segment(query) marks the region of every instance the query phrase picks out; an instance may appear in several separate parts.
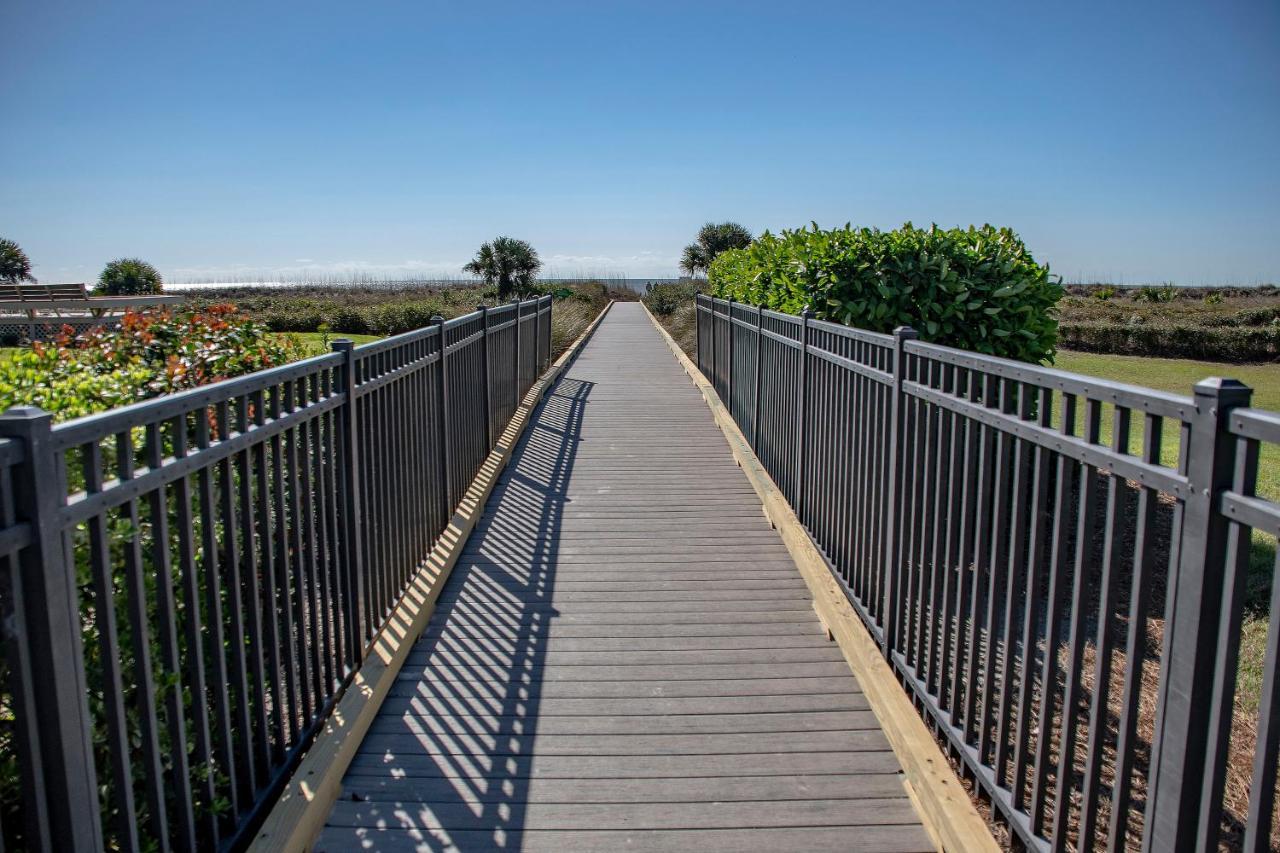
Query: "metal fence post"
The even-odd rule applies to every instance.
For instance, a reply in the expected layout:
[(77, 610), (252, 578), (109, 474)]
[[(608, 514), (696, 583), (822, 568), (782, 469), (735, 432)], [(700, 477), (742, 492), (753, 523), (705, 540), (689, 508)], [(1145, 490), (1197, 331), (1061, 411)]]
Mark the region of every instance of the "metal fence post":
[(358, 663), (363, 659), (364, 644), (367, 634), (364, 622), (365, 608), (365, 574), (363, 564), (363, 523), (360, 490), (360, 471), (358, 451), (356, 395), (357, 389), (357, 376), (354, 343), (351, 339), (337, 339), (330, 344), (333, 351), (342, 354), (344, 360), (341, 368), (339, 384), (345, 396), (343, 404), (336, 410), (342, 451), (342, 473), (343, 539), (345, 543), (345, 556), (351, 600), (344, 604), (351, 646), (352, 659)]
[(438, 328), (439, 350), (439, 381), (437, 385), (437, 402), (439, 426), (438, 432), (440, 445), (440, 463), (444, 477), (444, 494), (445, 510), (444, 517), (448, 520), (454, 507), (454, 499), (451, 467), (450, 434), (448, 419), (448, 403), (449, 397), (446, 348), (445, 319), (440, 315), (433, 315), (432, 322)]
[(58, 516), (66, 496), (61, 466), (51, 443), (52, 415), (34, 407), (15, 407), (0, 415), (0, 436), (23, 441), (24, 459), (13, 477), (16, 518), (30, 524), (31, 542), (19, 552), (16, 586), (20, 585), (25, 650), (31, 675), (29, 703), (35, 715), (31, 722), (38, 753), (30, 757), (37, 786), (23, 801), (36, 804), (25, 820), (39, 832), (27, 841), (40, 850), (101, 850), (104, 844), (91, 736), (91, 723), (81, 635), (82, 625), (75, 567)]
[(905, 419), (906, 397), (903, 390), (907, 369), (907, 357), (904, 347), (905, 341), (917, 339), (918, 333), (910, 327), (894, 328), (893, 371), (889, 436), (887, 486), (884, 521), (884, 600), (882, 608), (884, 628), (881, 639), (882, 651), (886, 658), (891, 658), (895, 639), (898, 577), (902, 552), (903, 534), (901, 520), (904, 492), (899, 481), (905, 468)]
[(544, 370), (548, 368), (551, 363), (552, 347), (552, 326), (554, 303), (553, 297), (549, 295), (545, 297), (547, 302), (546, 306), (547, 316), (547, 334), (545, 338), (544, 348), (545, 352), (544, 357)]
[(514, 316), (513, 379), (513, 417), (519, 407), (522, 394), (520, 365), (521, 367), (521, 302), (517, 299), (513, 299), (514, 311)]
[(1186, 451), (1188, 490), (1183, 509), (1178, 562), (1170, 582), (1155, 735), (1153, 741), (1148, 814), (1143, 841), (1143, 851), (1196, 849), (1197, 835), (1206, 836), (1217, 827), (1198, 827), (1203, 798), (1208, 794), (1210, 769), (1205, 766), (1210, 736), (1210, 719), (1214, 706), (1227, 698), (1214, 694), (1214, 675), (1229, 529), (1225, 518), (1216, 509), (1219, 494), (1231, 485), (1235, 441), (1225, 428), (1231, 409), (1249, 405), (1252, 390), (1233, 379), (1209, 378), (1193, 386), (1195, 404)]
[(812, 313), (809, 307), (805, 306), (801, 313), (801, 325), (797, 398), (798, 402), (796, 452), (793, 494), (793, 503), (796, 516), (804, 525), (804, 487), (807, 427), (808, 375), (808, 351), (810, 322)]
[(731, 296), (727, 301), (728, 305), (727, 312), (727, 351), (726, 394), (725, 403), (729, 410), (731, 416), (733, 415), (734, 399), (733, 381), (734, 365), (734, 339), (735, 335), (733, 314), (734, 300)]
[(715, 390), (719, 393), (719, 384), (718, 362), (716, 340), (717, 335), (716, 330), (716, 300), (714, 296), (709, 298), (710, 342), (711, 382)]
[(534, 380), (535, 381), (540, 372), (540, 330), (541, 322), (540, 299), (534, 301), (534, 307), (532, 371), (531, 385)]
[(758, 452), (759, 425), (761, 409), (760, 391), (761, 387), (761, 372), (763, 343), (762, 324), (763, 306), (756, 306), (756, 326), (753, 405), (754, 409), (752, 424), (752, 446), (753, 452)]
[(702, 317), (701, 302), (702, 294), (700, 289), (695, 289), (694, 295), (695, 311), (695, 339), (694, 343), (695, 349), (694, 356), (694, 362), (705, 377), (706, 373), (702, 356)]
[(486, 441), (486, 451), (490, 451), (494, 448), (491, 394), (490, 369), (490, 351), (488, 309), (486, 305), (478, 305), (477, 310), (481, 313), (482, 333), (481, 360), (481, 368), (484, 404), (484, 417)]

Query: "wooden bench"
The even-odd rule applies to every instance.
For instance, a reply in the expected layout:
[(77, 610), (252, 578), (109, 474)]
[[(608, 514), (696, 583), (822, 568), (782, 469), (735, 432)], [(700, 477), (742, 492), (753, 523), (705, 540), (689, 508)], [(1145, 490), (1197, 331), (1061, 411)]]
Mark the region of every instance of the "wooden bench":
[(140, 307), (180, 303), (185, 297), (173, 295), (90, 296), (85, 283), (40, 284), (36, 283), (0, 283), (0, 314), (24, 314), (30, 319), (35, 320), (39, 311), (51, 312), (57, 317), (62, 317), (64, 312), (84, 312), (86, 317), (101, 318), (114, 312)]
[(113, 315), (130, 309), (180, 303), (185, 299), (182, 295), (91, 296), (85, 283), (40, 284), (25, 283), (0, 283), (0, 334), (24, 334), (31, 341), (48, 334), (50, 328), (68, 324), (79, 329), (87, 328), (102, 321), (110, 322)]

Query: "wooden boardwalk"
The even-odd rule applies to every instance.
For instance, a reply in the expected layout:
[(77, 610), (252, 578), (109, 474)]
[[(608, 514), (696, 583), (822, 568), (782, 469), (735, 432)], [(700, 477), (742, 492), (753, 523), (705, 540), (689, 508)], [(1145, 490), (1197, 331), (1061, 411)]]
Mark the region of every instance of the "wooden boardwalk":
[(538, 412), (440, 598), (439, 606), (355, 758), (315, 850), (761, 850), (933, 850), (903, 787), (899, 765), (836, 645), (828, 642), (814, 614), (807, 589), (706, 406), (638, 304), (617, 303)]

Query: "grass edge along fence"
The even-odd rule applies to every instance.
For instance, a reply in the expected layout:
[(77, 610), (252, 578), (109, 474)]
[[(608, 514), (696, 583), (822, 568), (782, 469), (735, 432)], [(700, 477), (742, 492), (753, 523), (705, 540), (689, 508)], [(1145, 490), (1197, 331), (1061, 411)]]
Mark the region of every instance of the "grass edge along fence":
[(249, 838), (355, 673), (374, 638), (529, 388), (551, 362), (551, 297), (487, 308), (361, 347), (335, 340), (332, 353), (56, 425), (39, 409), (19, 408), (0, 415), (0, 579), (9, 755), (17, 766), (5, 792), (19, 799), (4, 810), (5, 847), (38, 850), (232, 849)]
[[(1270, 618), (1247, 806), (1225, 816), (1223, 806), (1251, 531), (1280, 534), (1280, 504), (1255, 496), (1259, 445), (1280, 443), (1280, 414), (1248, 408), (1250, 390), (1230, 380), (1205, 380), (1185, 397), (921, 342), (909, 328), (881, 334), (697, 295), (697, 361), (778, 487), (782, 490), (914, 702), (1022, 843), (1030, 850), (1124, 849), (1138, 840), (1146, 851), (1216, 849), (1225, 823), (1231, 846), (1270, 850), (1280, 738), (1280, 584), (1272, 584)], [(1159, 464), (1164, 420), (1181, 425), (1177, 467)], [(1156, 703), (1153, 737), (1139, 734), (1140, 701)], [(1163, 616), (1162, 648), (1152, 648), (1148, 627)], [(1167, 570), (1157, 543), (1162, 523), (1167, 528)], [(1130, 432), (1141, 434), (1141, 452), (1130, 453)], [(1113, 435), (1100, 434), (1105, 407)]]

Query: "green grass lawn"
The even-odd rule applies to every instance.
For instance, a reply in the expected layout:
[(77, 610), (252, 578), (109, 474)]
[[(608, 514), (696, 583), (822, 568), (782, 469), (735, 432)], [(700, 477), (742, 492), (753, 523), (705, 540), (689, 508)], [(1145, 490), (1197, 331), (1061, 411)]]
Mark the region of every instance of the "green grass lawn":
[[(1059, 351), (1054, 367), (1065, 370), (1189, 396), (1195, 383), (1207, 377), (1216, 376), (1236, 379), (1253, 388), (1252, 407), (1280, 412), (1280, 364), (1251, 364), (1239, 365), (1189, 360)], [(1258, 484), (1258, 494), (1273, 500), (1280, 500), (1280, 447), (1264, 445), (1260, 454)], [(1177, 423), (1165, 423), (1162, 464), (1176, 466), (1179, 429)], [(1135, 433), (1131, 438), (1131, 450), (1136, 451), (1140, 446), (1139, 422), (1135, 419)], [(1103, 438), (1110, 436), (1110, 418), (1104, 415)]]
[[(1254, 389), (1252, 406), (1280, 412), (1280, 364), (1236, 365), (1202, 361), (1059, 351), (1055, 366), (1070, 371), (1190, 396), (1194, 383), (1211, 376), (1237, 379)], [(1239, 663), (1237, 707), (1245, 713), (1256, 715), (1262, 684), (1268, 617), (1266, 612), (1267, 596), (1271, 585), (1277, 542), (1274, 537), (1255, 531), (1250, 552), (1248, 611), (1243, 623)], [(1280, 500), (1280, 447), (1265, 444), (1260, 451), (1257, 493), (1271, 500)], [(1178, 424), (1165, 424), (1163, 464), (1175, 466), (1178, 435)], [(1109, 418), (1104, 418), (1103, 435), (1110, 429)], [(1131, 441), (1131, 449), (1136, 450), (1138, 445)]]
[(290, 337), (298, 339), (305, 349), (308, 357), (329, 352), (330, 348), (328, 342), (342, 338), (351, 339), (358, 345), (381, 339), (376, 335), (333, 333), (307, 332), (309, 333), (275, 333), (277, 337)]

